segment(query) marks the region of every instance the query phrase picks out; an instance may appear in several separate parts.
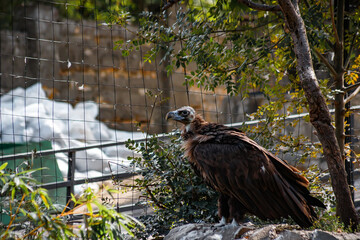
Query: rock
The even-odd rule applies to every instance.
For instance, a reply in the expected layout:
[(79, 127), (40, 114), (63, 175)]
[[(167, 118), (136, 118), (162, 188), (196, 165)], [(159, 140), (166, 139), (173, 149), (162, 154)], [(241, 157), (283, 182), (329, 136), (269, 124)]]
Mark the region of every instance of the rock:
[[(258, 240), (269, 239), (270, 236), (273, 235), (274, 227), (275, 226), (272, 225), (268, 226), (249, 232), (245, 234), (247, 239), (252, 240)], [(247, 237), (248, 235), (248, 239)]]
[(360, 233), (336, 233), (328, 232), (316, 229), (312, 231), (308, 230), (301, 230), (297, 225), (279, 224), (274, 224), (261, 227), (257, 227), (248, 223), (243, 225), (237, 226), (228, 225), (224, 227), (219, 227), (217, 228), (210, 224), (189, 224), (177, 227), (171, 230), (167, 236), (165, 236), (164, 240), (215, 240), (219, 239), (226, 240), (230, 239), (243, 240), (321, 240), (351, 240), (360, 239)]
[(287, 239), (296, 240), (302, 240), (306, 238), (307, 236), (307, 234), (301, 234), (301, 232), (299, 231), (292, 231), (286, 230), (278, 234), (278, 237), (274, 240), (289, 240)]
[(249, 231), (254, 230), (255, 228), (254, 224), (253, 224), (249, 222), (247, 223), (245, 223), (239, 226), (239, 228), (235, 235), (235, 238), (239, 238), (244, 234)]
[(209, 239), (214, 240), (227, 240), (234, 239), (235, 235), (238, 231), (240, 227), (238, 226), (227, 225), (226, 227), (215, 227), (210, 224), (188, 224), (172, 229), (167, 236), (165, 236), (164, 240), (205, 240)]
[(321, 230), (316, 229), (313, 233), (311, 239), (316, 240), (314, 239), (319, 240), (335, 240), (344, 239), (342, 238), (335, 237), (332, 233), (323, 231)]
[(279, 224), (277, 225), (268, 225), (261, 228), (258, 228), (254, 230), (246, 232), (246, 233), (238, 237), (241, 239), (257, 240), (274, 239), (281, 240), (286, 239), (292, 239), (296, 240), (309, 239), (306, 237), (307, 238), (302, 238), (301, 234), (298, 233), (293, 231), (298, 227), (294, 226), (285, 224)]
[(336, 233), (328, 232), (316, 229), (312, 232), (312, 236), (311, 239), (314, 240), (359, 240), (360, 238), (360, 233)]

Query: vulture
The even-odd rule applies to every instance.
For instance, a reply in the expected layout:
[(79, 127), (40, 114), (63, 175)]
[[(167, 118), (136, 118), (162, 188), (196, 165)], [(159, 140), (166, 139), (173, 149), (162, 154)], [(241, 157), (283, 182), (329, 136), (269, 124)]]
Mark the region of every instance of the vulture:
[(316, 198), (310, 195), (308, 188), (309, 182), (304, 176), (300, 175), (300, 171), (274, 155), (248, 137), (238, 129), (215, 123), (206, 122), (191, 106), (184, 106), (177, 110), (168, 112), (166, 116), (166, 120), (172, 119), (183, 124), (181, 135), (184, 152), (196, 173), (202, 177), (206, 184), (219, 193), (218, 206), (218, 214), (221, 219), (220, 226), (230, 222), (234, 224), (240, 223), (244, 218), (245, 214), (252, 214), (264, 220), (272, 220), (291, 217), (299, 226), (306, 228), (311, 227), (316, 216), (313, 206), (325, 208), (324, 204)]

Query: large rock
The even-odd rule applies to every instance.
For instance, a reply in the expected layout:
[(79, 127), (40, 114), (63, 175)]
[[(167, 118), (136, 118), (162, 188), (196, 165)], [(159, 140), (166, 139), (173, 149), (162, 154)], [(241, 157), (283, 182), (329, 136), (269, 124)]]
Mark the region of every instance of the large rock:
[(238, 231), (239, 227), (229, 225), (225, 227), (215, 227), (210, 224), (188, 224), (172, 229), (170, 232), (164, 239), (167, 240), (196, 240), (194, 239), (201, 240), (210, 239), (214, 240), (229, 239), (233, 239), (235, 235)]
[(255, 227), (248, 224), (246, 225), (241, 225), (237, 227), (229, 225), (225, 227), (214, 227), (214, 225), (208, 224), (189, 224), (177, 227), (171, 230), (168, 235), (163, 239), (168, 240), (229, 240), (233, 239), (246, 240), (304, 240), (351, 240), (360, 239), (360, 233), (336, 233), (328, 232), (316, 229), (312, 231), (300, 229), (296, 226), (284, 224), (273, 225), (269, 225), (262, 227)]

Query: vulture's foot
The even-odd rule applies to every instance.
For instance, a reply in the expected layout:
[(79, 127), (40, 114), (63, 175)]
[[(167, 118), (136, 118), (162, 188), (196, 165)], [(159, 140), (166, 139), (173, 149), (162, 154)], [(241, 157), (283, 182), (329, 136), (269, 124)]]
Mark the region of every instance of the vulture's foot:
[(221, 221), (217, 224), (215, 224), (214, 223), (213, 228), (217, 229), (215, 228), (231, 228), (238, 227), (240, 226), (238, 222), (237, 222), (234, 218), (230, 224), (227, 224), (226, 221), (225, 217), (222, 217)]
[(215, 224), (214, 225), (215, 228), (222, 227), (226, 225), (226, 221), (225, 217), (222, 217), (219, 223)]
[(233, 219), (230, 225), (234, 227), (235, 227), (239, 226), (238, 222), (234, 219)]

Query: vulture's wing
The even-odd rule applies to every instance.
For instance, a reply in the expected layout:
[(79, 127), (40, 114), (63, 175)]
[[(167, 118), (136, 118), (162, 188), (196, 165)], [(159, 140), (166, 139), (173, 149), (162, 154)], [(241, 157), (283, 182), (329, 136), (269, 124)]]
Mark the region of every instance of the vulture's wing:
[(300, 225), (304, 227), (311, 226), (312, 220), (316, 215), (308, 202), (308, 198), (312, 199), (307, 189), (308, 181), (287, 164), (270, 153), (240, 132), (230, 130), (226, 131), (219, 131), (215, 134), (209, 134), (197, 140), (198, 144), (194, 147), (192, 155), (198, 165), (203, 177), (209, 183), (218, 191), (234, 197), (245, 207), (248, 212), (256, 215), (264, 219), (276, 219), (290, 216)]

